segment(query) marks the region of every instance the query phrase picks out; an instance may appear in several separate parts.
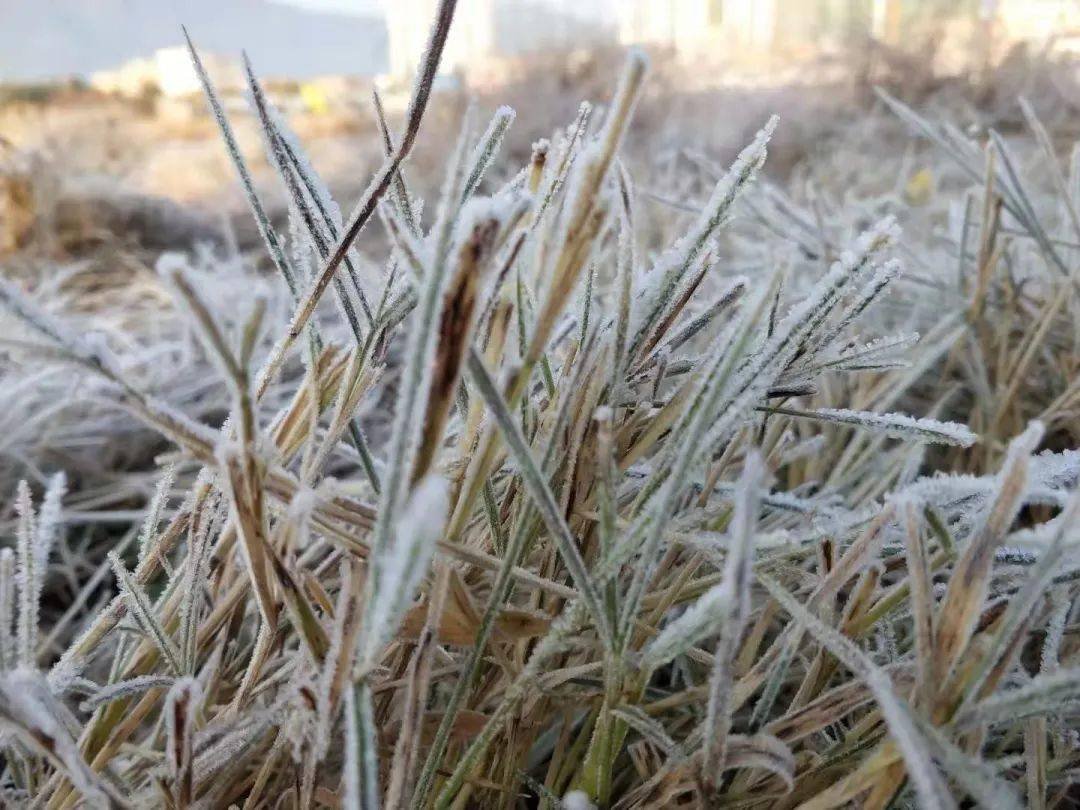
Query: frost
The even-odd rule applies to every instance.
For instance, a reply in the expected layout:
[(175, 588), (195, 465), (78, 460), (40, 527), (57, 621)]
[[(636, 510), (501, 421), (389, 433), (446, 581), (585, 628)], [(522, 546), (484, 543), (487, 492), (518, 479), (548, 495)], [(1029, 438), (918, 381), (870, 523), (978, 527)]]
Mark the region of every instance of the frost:
[(563, 810), (596, 810), (596, 806), (589, 799), (588, 794), (580, 790), (574, 790), (566, 794), (563, 798), (561, 804)]
[(645, 333), (653, 327), (674, 290), (691, 267), (698, 259), (712, 235), (728, 215), (739, 194), (752, 180), (764, 162), (768, 143), (778, 123), (778, 117), (774, 115), (756, 135), (752, 142), (741, 151), (726, 174), (716, 185), (697, 222), (692, 229), (658, 259), (642, 280), (639, 293), (634, 306), (634, 319), (636, 334), (633, 345), (639, 344)]
[(369, 610), (364, 619), (364, 639), (358, 655), (362, 671), (370, 671), (377, 662), (377, 657), (387, 642), (394, 636), (407, 608), (410, 604), (434, 554), (437, 541), (441, 534), (448, 504), (448, 484), (441, 476), (431, 475), (422, 480), (403, 508), (393, 534), (394, 540), (383, 552), (375, 564), (376, 577)]
[(63, 473), (58, 473), (50, 479), (39, 514), (34, 515), (29, 488), (23, 480), (19, 485), (16, 506), (18, 514), (16, 581), (19, 593), (18, 640), (18, 661), (23, 668), (36, 669), (39, 626), (39, 605), (50, 554), (59, 529), (63, 497), (66, 489), (66, 480)]
[(92, 807), (109, 807), (118, 796), (103, 783), (100, 776), (91, 770), (83, 758), (65, 720), (66, 710), (51, 694), (44, 678), (33, 672), (19, 670), (0, 677), (0, 726), (16, 732), (31, 750), (36, 750), (61, 765), (75, 787)]
[(139, 539), (139, 560), (144, 559), (154, 539), (175, 478), (175, 465), (170, 465), (163, 474), (157, 485), (148, 505), (146, 518), (141, 529)]
[(178, 673), (182, 670), (179, 659), (172, 642), (156, 615), (154, 607), (146, 593), (127, 570), (115, 552), (109, 552), (109, 559), (121, 589), (121, 593), (130, 614), (143, 632), (152, 640), (174, 673)]
[(732, 584), (725, 582), (711, 588), (680, 616), (665, 627), (657, 637), (651, 641), (642, 654), (642, 669), (650, 671), (664, 664), (684, 652), (703, 638), (717, 631), (726, 617), (733, 601)]
[(793, 415), (850, 425), (880, 432), (891, 438), (955, 445), (967, 447), (976, 442), (979, 438), (965, 426), (957, 423), (943, 422), (933, 419), (912, 417), (902, 414), (892, 413), (882, 414), (844, 409), (822, 408), (804, 412), (789, 412)]
[(89, 712), (104, 704), (123, 697), (143, 693), (151, 689), (171, 686), (175, 681), (173, 677), (154, 675), (143, 675), (99, 688), (91, 694), (79, 705), (83, 711)]

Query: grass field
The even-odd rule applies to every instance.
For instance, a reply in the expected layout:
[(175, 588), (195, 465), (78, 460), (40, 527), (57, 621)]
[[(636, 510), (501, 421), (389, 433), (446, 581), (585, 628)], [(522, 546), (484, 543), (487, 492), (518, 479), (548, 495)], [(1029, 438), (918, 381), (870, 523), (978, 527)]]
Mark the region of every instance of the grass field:
[[(485, 122), (474, 109), (436, 133), (423, 115), (455, 3), (443, 0), (403, 122), (379, 114), (370, 182), (345, 214), (251, 71), (251, 109), (289, 217), (281, 226), (205, 76), (208, 103), (255, 224), (256, 250), (227, 245), (139, 254), (109, 243), (90, 260), (13, 254), (0, 281), (4, 548), (0, 548), (0, 790), (10, 806), (373, 808), (919, 807), (1070, 808), (1080, 803), (1080, 623), (1080, 494), (1080, 158), (1066, 120), (1043, 121), (1037, 100), (1013, 99), (1001, 130), (962, 104), (908, 106), (883, 91), (870, 112), (803, 150), (779, 179), (762, 168), (786, 121), (763, 115), (758, 133), (727, 163), (697, 145), (677, 150), (634, 118), (651, 80), (648, 59), (632, 52), (606, 91), (515, 161), (504, 145), (517, 117), (544, 112), (501, 107)], [(416, 179), (409, 157), (419, 137), (444, 143), (437, 178)]]

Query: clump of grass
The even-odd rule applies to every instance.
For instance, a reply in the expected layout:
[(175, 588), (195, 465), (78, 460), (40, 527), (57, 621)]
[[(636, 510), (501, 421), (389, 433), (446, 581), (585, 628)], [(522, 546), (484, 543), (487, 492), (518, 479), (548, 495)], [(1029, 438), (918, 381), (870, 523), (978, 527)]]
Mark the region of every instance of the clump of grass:
[[(648, 73), (644, 58), (633, 53), (601, 121), (587, 106), (503, 183), (484, 181), (514, 114), (501, 108), (481, 134), (466, 116), (429, 223), (406, 172), (455, 5), (443, 0), (399, 140), (376, 102), (386, 159), (349, 217), (343, 217), (248, 66), (252, 102), (293, 213), (288, 238), (270, 225), (206, 73), (199, 71), (285, 295), (222, 300), (181, 262), (160, 267), (190, 328), (185, 357), (209, 359), (222, 381), (228, 416), (217, 430), (143, 388), (114, 341), (86, 339), (8, 281), (0, 300), (27, 335), (9, 343), (28, 362), (79, 370), (95, 393), (162, 435), (171, 447), (148, 507), (79, 594), (59, 657), (38, 639), (41, 583), (63, 514), (64, 478), (53, 478), (37, 510), (28, 485), (18, 489), (17, 553), (0, 553), (0, 720), (6, 732), (1, 788), (7, 800), (48, 806), (449, 807), (861, 806), (1066, 806), (1076, 774), (1077, 649), (1070, 632), (1077, 570), (1077, 453), (1038, 453), (1046, 427), (1034, 419), (964, 475), (922, 475), (927, 444), (965, 460), (989, 440), (964, 424), (897, 412), (898, 396), (831, 398), (844, 384), (906, 387), (915, 338), (883, 313), (882, 298), (901, 278), (899, 229), (890, 217), (858, 229), (826, 264), (731, 273), (724, 229), (764, 163), (774, 118), (732, 162), (683, 231), (653, 254), (647, 209), (619, 152)], [(1007, 205), (1051, 263), (1062, 259), (1011, 173)], [(372, 442), (362, 407), (395, 376), (389, 433)], [(359, 236), (374, 219), (389, 236), (390, 251), (376, 264)], [(991, 435), (1015, 422), (1016, 385), (1000, 400)], [(974, 309), (997, 300), (983, 261)], [(111, 568), (119, 594), (84, 608)], [(1012, 365), (1041, 359), (1034, 336)], [(873, 313), (889, 331), (866, 338)], [(983, 253), (995, 254), (992, 218)]]

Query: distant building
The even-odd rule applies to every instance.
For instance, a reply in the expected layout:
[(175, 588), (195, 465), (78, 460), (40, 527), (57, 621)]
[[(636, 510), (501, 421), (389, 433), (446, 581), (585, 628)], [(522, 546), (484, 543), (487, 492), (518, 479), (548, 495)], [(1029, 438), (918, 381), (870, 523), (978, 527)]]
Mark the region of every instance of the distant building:
[[(149, 58), (131, 60), (116, 69), (94, 73), (90, 78), (90, 86), (102, 92), (132, 98), (144, 96), (149, 93), (160, 94), (168, 98), (182, 98), (201, 93), (201, 85), (186, 48), (177, 46), (158, 50)], [(244, 87), (244, 78), (239, 65), (235, 60), (211, 53), (202, 52), (199, 56), (218, 89), (224, 91), (235, 90)]]
[[(442, 61), (442, 72), (468, 72), (481, 67), (487, 62), (556, 49), (570, 49), (615, 41), (615, 31), (599, 12), (602, 7), (600, 0), (469, 0), (458, 5)], [(438, 0), (387, 0), (384, 7), (388, 37), (390, 74), (396, 78), (411, 77), (417, 70)]]
[(1021, 40), (1045, 42), (1050, 40), (1066, 38), (1075, 39), (1080, 33), (1080, 2), (1073, 0), (984, 0), (984, 14), (988, 12), (995, 18), (1006, 38), (1016, 41)]
[(763, 0), (757, 4), (750, 0), (736, 4), (733, 0), (628, 0), (620, 5), (619, 36), (621, 42), (669, 48), (682, 53), (691, 53), (723, 43), (730, 39), (739, 38), (749, 45), (771, 45), (772, 30), (775, 20), (775, 7), (777, 0)]
[(744, 61), (755, 57), (796, 56), (869, 35), (882, 42), (903, 47), (913, 31), (939, 26), (949, 37), (958, 37), (966, 42), (979, 37), (983, 26), (989, 26), (1003, 43), (1076, 38), (1080, 32), (1080, 2), (1076, 0), (619, 0), (619, 41), (625, 44), (640, 44), (671, 49), (682, 58)]
[[(396, 78), (410, 77), (417, 71), (439, 0), (390, 0), (384, 5), (388, 39), (389, 61), (389, 73)], [(495, 0), (473, 0), (459, 5), (443, 57), (442, 64), (444, 70), (453, 71), (464, 67), (474, 55), (485, 54), (492, 50), (490, 27), (484, 24), (488, 16), (488, 8)]]
[(777, 51), (819, 46), (828, 39), (845, 37), (857, 30), (866, 30), (870, 20), (868, 3), (848, 0), (688, 0), (623, 0), (619, 5), (619, 40), (625, 44), (639, 44), (668, 48), (685, 57), (733, 58), (742, 60), (775, 55)]

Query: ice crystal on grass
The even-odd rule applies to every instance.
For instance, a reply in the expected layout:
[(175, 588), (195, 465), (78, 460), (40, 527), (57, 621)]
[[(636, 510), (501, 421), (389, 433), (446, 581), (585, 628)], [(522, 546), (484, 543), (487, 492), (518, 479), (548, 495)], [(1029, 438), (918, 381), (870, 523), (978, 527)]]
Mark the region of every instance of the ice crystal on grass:
[(362, 671), (369, 671), (375, 664), (385, 644), (394, 637), (419, 585), (426, 574), (446, 517), (448, 498), (448, 483), (439, 476), (431, 476), (421, 481), (403, 507), (390, 544), (381, 551), (376, 563), (379, 573), (378, 581), (368, 583), (373, 592), (364, 619), (364, 636), (359, 648), (359, 665)]
[(767, 410), (792, 416), (843, 424), (878, 432), (892, 438), (969, 447), (979, 438), (964, 425), (925, 418), (917, 418), (895, 413), (883, 414), (832, 408), (821, 408), (810, 411), (800, 411), (792, 409), (776, 408)]
[(36, 668), (39, 630), (39, 605), (49, 559), (59, 526), (63, 498), (66, 488), (66, 480), (63, 473), (58, 473), (50, 480), (39, 513), (34, 512), (29, 488), (24, 481), (20, 482), (16, 504), (18, 514), (16, 575), (19, 594), (18, 633), (18, 662), (22, 668), (32, 670)]

